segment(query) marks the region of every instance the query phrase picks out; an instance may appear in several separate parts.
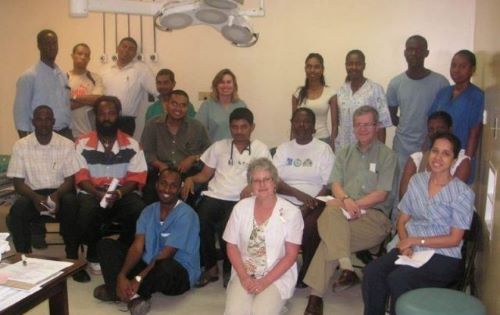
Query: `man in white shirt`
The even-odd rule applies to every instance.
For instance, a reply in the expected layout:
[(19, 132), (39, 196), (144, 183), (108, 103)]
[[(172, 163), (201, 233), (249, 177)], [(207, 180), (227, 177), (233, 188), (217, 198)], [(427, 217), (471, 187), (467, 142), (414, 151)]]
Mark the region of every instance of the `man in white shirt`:
[(122, 116), (120, 120), (120, 129), (131, 136), (135, 133), (136, 119), (140, 107), (146, 100), (147, 93), (154, 95), (158, 94), (156, 89), (154, 75), (147, 65), (142, 62), (135, 60), (138, 46), (136, 41), (130, 37), (125, 37), (120, 42), (116, 50), (117, 54), (117, 61), (103, 68), (101, 74), (103, 82), (105, 94), (115, 96), (121, 101), (122, 107)]
[(215, 233), (219, 239), (219, 244), (224, 256), (224, 278), (223, 285), (226, 286), (229, 279), (231, 266), (227, 257), (225, 245), (222, 235), (234, 205), (243, 197), (248, 196), (251, 188), (247, 187), (246, 174), (249, 163), (253, 160), (262, 157), (271, 158), (268, 147), (259, 140), (251, 140), (251, 134), (255, 127), (253, 114), (248, 108), (237, 108), (230, 115), (229, 121), (232, 138), (218, 141), (211, 145), (201, 156), (201, 160), (205, 165), (201, 172), (185, 179), (182, 195), (184, 199), (193, 191), (194, 184), (208, 183), (208, 191), (201, 192), (203, 196), (197, 208), (200, 220), (201, 261), (204, 266), (204, 271), (196, 286), (201, 287), (211, 282), (218, 281), (219, 273), (217, 266), (217, 253), (215, 245)]

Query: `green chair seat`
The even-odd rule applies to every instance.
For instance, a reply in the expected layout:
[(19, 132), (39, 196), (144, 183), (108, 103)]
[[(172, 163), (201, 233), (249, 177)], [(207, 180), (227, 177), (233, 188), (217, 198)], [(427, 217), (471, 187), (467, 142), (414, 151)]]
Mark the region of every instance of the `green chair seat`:
[(486, 315), (486, 311), (484, 306), (477, 298), (459, 291), (441, 288), (422, 288), (407, 292), (400, 297), (396, 303), (396, 314), (399, 315)]

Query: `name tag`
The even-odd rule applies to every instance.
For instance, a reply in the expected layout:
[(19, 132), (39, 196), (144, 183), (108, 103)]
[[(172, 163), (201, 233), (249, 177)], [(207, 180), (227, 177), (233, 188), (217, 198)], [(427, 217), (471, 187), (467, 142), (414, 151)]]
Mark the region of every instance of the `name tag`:
[(370, 163), (369, 166), (369, 170), (374, 173), (376, 172), (376, 163)]
[(161, 237), (167, 237), (172, 233), (161, 233)]

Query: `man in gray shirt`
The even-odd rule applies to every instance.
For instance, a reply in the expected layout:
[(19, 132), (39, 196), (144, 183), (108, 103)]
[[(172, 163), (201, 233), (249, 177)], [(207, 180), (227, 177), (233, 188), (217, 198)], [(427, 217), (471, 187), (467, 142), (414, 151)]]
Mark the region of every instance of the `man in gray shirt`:
[(393, 142), (393, 150), (399, 154), (399, 169), (402, 170), (410, 154), (421, 150), (427, 131), (426, 121), (428, 112), (438, 91), (449, 84), (448, 80), (442, 75), (425, 68), (424, 61), (429, 54), (427, 42), (425, 38), (419, 35), (413, 35), (406, 40), (404, 55), (408, 66), (406, 71), (393, 78), (390, 82), (387, 91), (387, 99), (393, 125), (397, 127), (395, 136)]

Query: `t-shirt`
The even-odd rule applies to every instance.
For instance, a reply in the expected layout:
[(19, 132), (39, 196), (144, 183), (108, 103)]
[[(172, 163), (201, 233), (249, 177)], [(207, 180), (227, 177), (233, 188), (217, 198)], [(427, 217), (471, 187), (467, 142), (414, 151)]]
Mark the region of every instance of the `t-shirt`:
[(448, 86), (448, 80), (440, 74), (431, 71), (429, 75), (419, 80), (410, 79), (407, 74), (403, 73), (397, 76), (390, 81), (387, 91), (387, 96), (388, 106), (393, 107), (399, 107), (400, 114), (398, 124), (393, 142), (393, 150), (399, 154), (399, 165), (402, 170), (410, 154), (421, 150), (427, 134), (427, 118), (428, 112), (438, 91), (444, 87)]
[(230, 128), (229, 127), (229, 116), (234, 109), (248, 106), (241, 100), (233, 101), (227, 108), (211, 98), (209, 98), (201, 104), (199, 110), (196, 114), (195, 118), (201, 122), (206, 128), (211, 141), (214, 142), (224, 139), (231, 138)]
[(200, 244), (199, 235), (199, 221), (198, 216), (192, 208), (182, 201), (178, 201), (176, 205), (171, 211), (163, 222), (160, 219), (160, 203), (156, 202), (146, 207), (142, 212), (136, 224), (136, 234), (141, 234), (145, 235), (145, 244), (142, 259), (147, 265), (166, 247), (169, 246), (177, 249), (173, 258), (187, 270), (189, 276), (191, 287), (198, 280), (201, 273), (199, 248)]
[(208, 184), (208, 190), (201, 193), (213, 198), (230, 201), (236, 201), (240, 200), (240, 193), (246, 187), (247, 183), (246, 175), (248, 166), (254, 159), (265, 157), (271, 160), (271, 156), (267, 146), (259, 140), (253, 140), (247, 148), (240, 153), (236, 147), (232, 143), (233, 139), (225, 139), (216, 142), (209, 147), (202, 155), (200, 159), (209, 167), (216, 170), (214, 175)]
[[(87, 72), (83, 74), (73, 74), (72, 72), (68, 72), (68, 82), (71, 89), (71, 97), (78, 97), (88, 95), (99, 95), (103, 94), (103, 85), (101, 77), (97, 73), (91, 72)], [(83, 106), (71, 111), (71, 127), (73, 135), (76, 138), (86, 134), (95, 128), (95, 116), (92, 106)]]
[(392, 126), (390, 114), (388, 109), (386, 97), (382, 87), (378, 84), (368, 79), (354, 94), (352, 91), (350, 82), (347, 82), (338, 89), (337, 94), (337, 101), (339, 109), (339, 129), (337, 138), (335, 140), (335, 149), (338, 150), (346, 145), (355, 144), (357, 140), (354, 133), (353, 122), (353, 115), (355, 110), (364, 105), (368, 105), (376, 109), (379, 115), (379, 122), (381, 127), (386, 128)]
[[(335, 160), (335, 156), (329, 145), (315, 138), (307, 144), (301, 145), (294, 140), (289, 141), (282, 144), (278, 147), (273, 158), (273, 163), (278, 170), (279, 176), (285, 183), (311, 196), (315, 197), (328, 182)], [(282, 195), (282, 197), (297, 205), (303, 205), (298, 199), (292, 196)]]
[[(315, 114), (316, 118), (316, 122), (315, 126), (316, 132), (314, 135), (316, 138), (323, 139), (330, 137), (331, 135), (328, 129), (328, 122), (330, 107), (330, 100), (335, 94), (335, 90), (328, 86), (324, 86), (321, 96), (313, 100), (305, 98), (301, 104), (299, 104), (299, 107), (306, 107), (311, 109)], [(298, 88), (294, 94), (294, 96), (298, 99), (301, 88)]]

